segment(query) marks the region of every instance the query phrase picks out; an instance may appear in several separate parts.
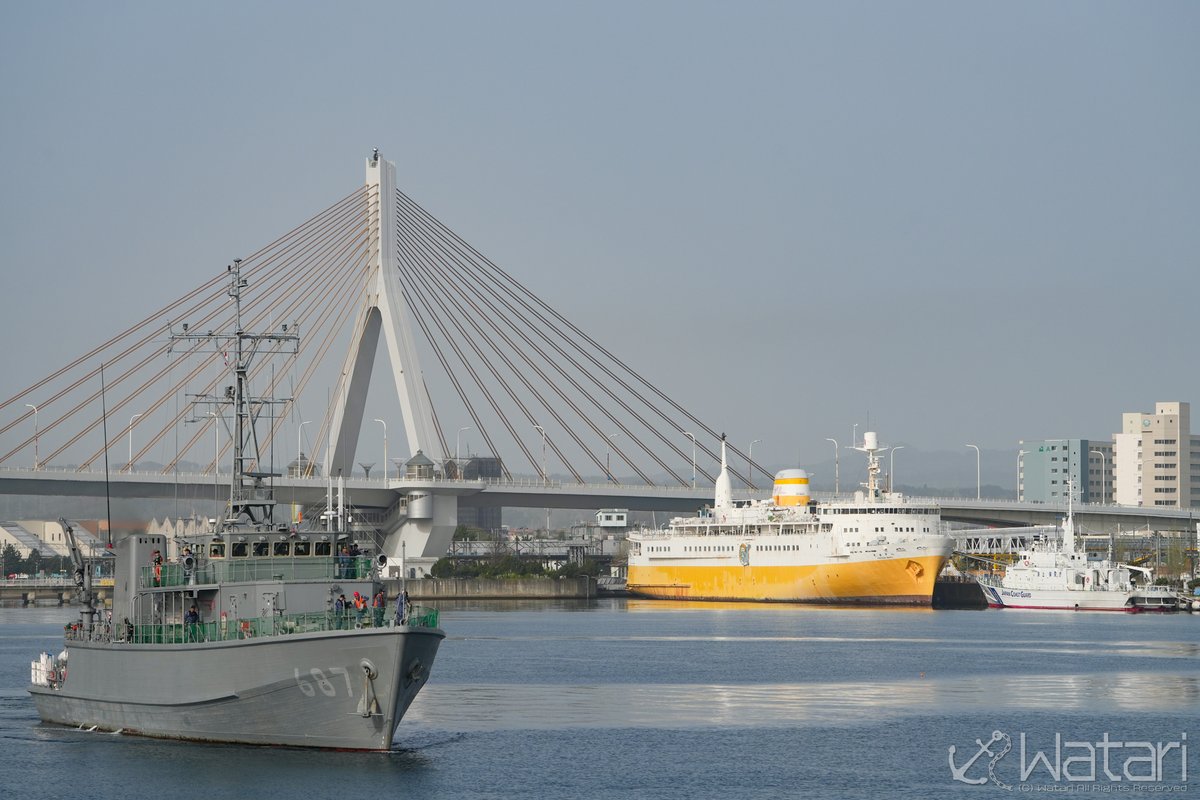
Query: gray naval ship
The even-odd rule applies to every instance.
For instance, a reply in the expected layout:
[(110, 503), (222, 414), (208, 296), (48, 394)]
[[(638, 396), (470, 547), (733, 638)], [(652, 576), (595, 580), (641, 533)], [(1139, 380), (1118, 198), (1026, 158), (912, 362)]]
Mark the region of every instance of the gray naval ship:
[[(264, 400), (247, 395), (247, 370), (256, 335), (242, 332), (240, 314), (241, 277), (231, 268), (237, 323), (234, 393), (224, 399), (234, 407), (234, 463), (241, 478), (233, 479), (225, 519), (201, 536), (176, 537), (175, 558), (164, 535), (131, 535), (115, 543), (112, 612), (98, 608), (92, 585), (92, 565), (85, 562), (70, 525), (64, 524), (83, 604), (78, 622), (67, 626), (64, 650), (57, 656), (44, 653), (32, 665), (30, 691), (43, 722), (156, 737), (206, 741), (376, 751), (390, 750), (398, 723), (427, 679), (444, 632), (438, 626), (438, 611), (407, 604), (403, 595), (394, 607), (370, 608), (382, 586), (376, 559), (344, 555), (348, 538), (327, 515), (325, 524), (305, 528), (273, 522), (272, 474), (246, 468), (257, 463), (257, 441), (250, 430)], [(366, 611), (354, 608), (355, 595), (366, 598)], [(341, 611), (337, 600), (344, 594), (350, 607)]]

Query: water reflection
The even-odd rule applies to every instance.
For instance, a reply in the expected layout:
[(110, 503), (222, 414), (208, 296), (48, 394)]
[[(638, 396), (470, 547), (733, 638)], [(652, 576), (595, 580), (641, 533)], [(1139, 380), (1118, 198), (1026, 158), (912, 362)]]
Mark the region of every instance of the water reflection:
[(890, 606), (843, 604), (769, 602), (740, 601), (736, 602), (672, 600), (659, 600), (628, 598), (620, 602), (624, 610), (634, 612), (690, 611), (706, 612), (717, 611), (772, 611), (793, 614), (797, 612), (823, 613), (834, 612), (861, 612), (867, 614), (935, 614), (940, 613), (928, 606)]
[(430, 685), (421, 692), (405, 719), (404, 727), (464, 731), (520, 729), (604, 728), (778, 727), (876, 724), (882, 719), (917, 715), (1058, 710), (1096, 714), (1114, 712), (1200, 712), (1200, 677), (1193, 674), (1136, 673), (1083, 675), (978, 676), (936, 679), (831, 683), (727, 684), (469, 685)]

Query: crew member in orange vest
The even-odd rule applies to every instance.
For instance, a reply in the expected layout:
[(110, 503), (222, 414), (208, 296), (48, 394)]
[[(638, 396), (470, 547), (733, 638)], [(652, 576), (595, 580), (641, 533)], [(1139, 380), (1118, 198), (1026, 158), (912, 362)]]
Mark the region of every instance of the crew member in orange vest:
[(354, 602), (357, 618), (357, 622), (360, 626), (363, 622), (367, 607), (366, 599), (356, 591), (354, 593)]

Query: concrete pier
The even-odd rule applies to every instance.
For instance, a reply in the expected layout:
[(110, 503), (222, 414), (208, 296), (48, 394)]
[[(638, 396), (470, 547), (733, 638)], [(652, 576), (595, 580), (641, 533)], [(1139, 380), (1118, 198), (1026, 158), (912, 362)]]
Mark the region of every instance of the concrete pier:
[[(476, 599), (589, 599), (597, 596), (595, 579), (585, 577), (565, 579), (531, 578), (507, 579), (440, 579), (430, 578), (407, 580), (404, 584), (411, 600)], [(400, 581), (388, 581), (388, 596), (395, 596), (400, 590)]]
[[(14, 580), (0, 580), (0, 606), (23, 606), (54, 605), (59, 606), (77, 604), (77, 594), (73, 582), (49, 579), (16, 579)], [(101, 605), (111, 602), (111, 585), (102, 585), (95, 588)]]

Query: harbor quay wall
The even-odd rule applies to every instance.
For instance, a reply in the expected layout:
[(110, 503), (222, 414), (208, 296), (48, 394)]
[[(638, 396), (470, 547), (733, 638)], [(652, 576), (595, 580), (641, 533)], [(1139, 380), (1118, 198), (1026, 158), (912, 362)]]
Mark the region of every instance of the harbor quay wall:
[[(410, 579), (402, 583), (409, 593), (410, 600), (471, 599), (590, 599), (597, 596), (596, 582), (591, 577), (559, 579), (535, 578), (492, 579), (476, 578), (444, 579)], [(8, 581), (0, 580), (0, 606), (76, 605), (78, 601), (74, 585), (58, 582)], [(402, 581), (397, 579), (383, 581), (389, 601), (394, 601), (401, 591)], [(111, 605), (111, 586), (96, 587), (101, 606)]]
[[(0, 607), (51, 605), (75, 605), (79, 601), (73, 582), (44, 579), (17, 579), (15, 580), (0, 580)], [(95, 589), (102, 605), (111, 601), (111, 586), (100, 586)]]
[[(527, 578), (502, 579), (480, 578), (461, 578), (441, 579), (433, 578), (409, 579), (403, 583), (411, 600), (480, 599), (567, 599), (592, 598), (596, 596), (596, 585), (594, 579), (582, 577), (565, 579)], [(401, 584), (400, 580), (388, 581), (388, 594), (392, 598), (399, 593)]]

